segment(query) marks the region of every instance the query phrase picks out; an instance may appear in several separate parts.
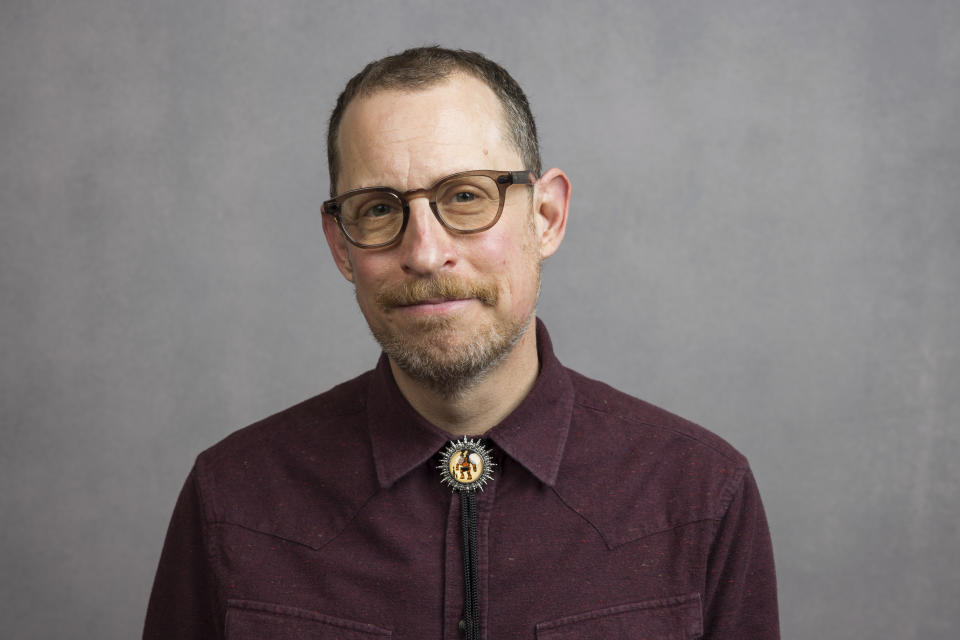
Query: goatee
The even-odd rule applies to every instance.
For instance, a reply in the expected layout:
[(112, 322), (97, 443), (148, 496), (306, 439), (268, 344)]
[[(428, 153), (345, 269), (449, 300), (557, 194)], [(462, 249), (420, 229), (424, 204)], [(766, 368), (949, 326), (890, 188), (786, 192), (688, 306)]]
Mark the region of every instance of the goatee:
[[(422, 318), (415, 321), (401, 333), (369, 323), (371, 331), (381, 347), (394, 363), (415, 380), (424, 384), (439, 395), (449, 398), (456, 397), (483, 380), (512, 350), (525, 333), (533, 315), (533, 311), (525, 317), (486, 324), (473, 330), (471, 335), (464, 336), (458, 320), (447, 316)], [(376, 303), (387, 313), (393, 308), (430, 300), (474, 299), (489, 307), (496, 307), (500, 294), (497, 284), (465, 281), (449, 276), (441, 276), (430, 279), (407, 281), (376, 293)]]

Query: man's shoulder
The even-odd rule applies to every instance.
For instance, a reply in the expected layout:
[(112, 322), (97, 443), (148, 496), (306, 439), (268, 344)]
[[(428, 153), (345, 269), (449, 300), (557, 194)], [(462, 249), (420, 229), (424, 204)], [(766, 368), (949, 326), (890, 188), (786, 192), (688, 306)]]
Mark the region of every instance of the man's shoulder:
[[(749, 470), (746, 458), (722, 438), (700, 426), (652, 404), (572, 371), (568, 371), (575, 390), (573, 416), (557, 491), (601, 532), (611, 548), (645, 536), (697, 523), (705, 523), (721, 519)], [(597, 500), (596, 487), (605, 487), (604, 500)]]
[(249, 452), (261, 455), (275, 449), (285, 449), (293, 442), (302, 442), (305, 438), (309, 440), (322, 435), (339, 439), (352, 434), (361, 435), (355, 427), (358, 420), (364, 419), (366, 405), (366, 394), (372, 372), (368, 371), (350, 380), (337, 385), (326, 391), (267, 417), (234, 432), (202, 453), (202, 457), (212, 463), (218, 460), (232, 460)]
[[(207, 520), (223, 526), (235, 525), (319, 548), (350, 517), (357, 505), (376, 491), (376, 474), (360, 472), (369, 462), (372, 453), (367, 427), (366, 396), (371, 373), (367, 373), (235, 432), (199, 455), (195, 467), (197, 481)], [(314, 518), (305, 520), (297, 515), (307, 513), (317, 514)]]
[(703, 448), (703, 454), (712, 457), (717, 456), (717, 463), (738, 466), (746, 466), (747, 462), (744, 456), (723, 438), (703, 427), (674, 413), (617, 389), (603, 382), (567, 369), (575, 390), (575, 407), (585, 413), (593, 413), (611, 430), (610, 434), (628, 438), (672, 435), (687, 439)]

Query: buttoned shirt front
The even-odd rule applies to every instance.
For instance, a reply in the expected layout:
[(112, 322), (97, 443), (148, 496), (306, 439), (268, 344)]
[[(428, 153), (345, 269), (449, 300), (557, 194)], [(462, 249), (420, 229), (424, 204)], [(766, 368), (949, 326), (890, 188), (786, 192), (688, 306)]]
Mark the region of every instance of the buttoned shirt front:
[[(564, 368), (555, 358), (545, 327), (537, 326), (541, 370), (532, 392), (513, 413), (483, 436), (496, 464), (494, 476), (478, 497), (481, 632), (484, 638), (610, 639), (627, 638), (719, 638), (761, 640), (778, 637), (776, 589), (770, 540), (760, 498), (746, 460), (720, 438), (665, 411)], [(458, 495), (440, 483), (438, 453), (451, 438), (417, 414), (398, 390), (384, 356), (376, 369), (228, 437), (198, 457), (174, 511), (151, 596), (143, 637), (176, 639), (399, 638), (459, 638), (464, 596)]]

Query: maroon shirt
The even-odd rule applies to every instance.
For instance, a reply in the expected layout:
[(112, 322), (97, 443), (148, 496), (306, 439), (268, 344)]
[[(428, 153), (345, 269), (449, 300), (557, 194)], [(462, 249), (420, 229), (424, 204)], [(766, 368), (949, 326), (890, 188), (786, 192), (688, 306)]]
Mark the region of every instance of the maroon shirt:
[[(541, 371), (532, 392), (514, 412), (485, 435), (496, 462), (494, 477), (478, 495), (481, 630), (484, 638), (603, 639), (637, 638), (766, 640), (779, 637), (775, 578), (770, 539), (759, 495), (746, 460), (720, 438), (669, 413), (564, 368), (555, 357), (545, 328), (537, 323)], [(399, 392), (384, 356), (375, 370), (236, 433), (199, 456), (177, 503), (166, 539), (147, 614), (144, 639), (285, 639), (460, 638), (464, 580), (458, 495), (440, 483), (437, 455), (451, 437), (419, 416)]]

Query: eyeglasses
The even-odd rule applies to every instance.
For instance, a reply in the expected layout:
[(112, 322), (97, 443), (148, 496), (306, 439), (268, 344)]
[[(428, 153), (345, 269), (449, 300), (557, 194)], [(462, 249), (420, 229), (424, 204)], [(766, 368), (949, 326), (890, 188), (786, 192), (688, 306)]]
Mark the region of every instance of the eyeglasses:
[(503, 210), (507, 188), (514, 184), (532, 185), (537, 179), (532, 171), (511, 172), (488, 170), (477, 170), (457, 173), (444, 177), (428, 189), (418, 189), (402, 192), (386, 187), (371, 187), (349, 191), (323, 203), (322, 212), (335, 218), (346, 239), (356, 246), (364, 248), (379, 248), (392, 244), (403, 234), (409, 218), (409, 201), (415, 198), (426, 197), (437, 220), (449, 231), (459, 234), (477, 233), (491, 228), (498, 220)]

